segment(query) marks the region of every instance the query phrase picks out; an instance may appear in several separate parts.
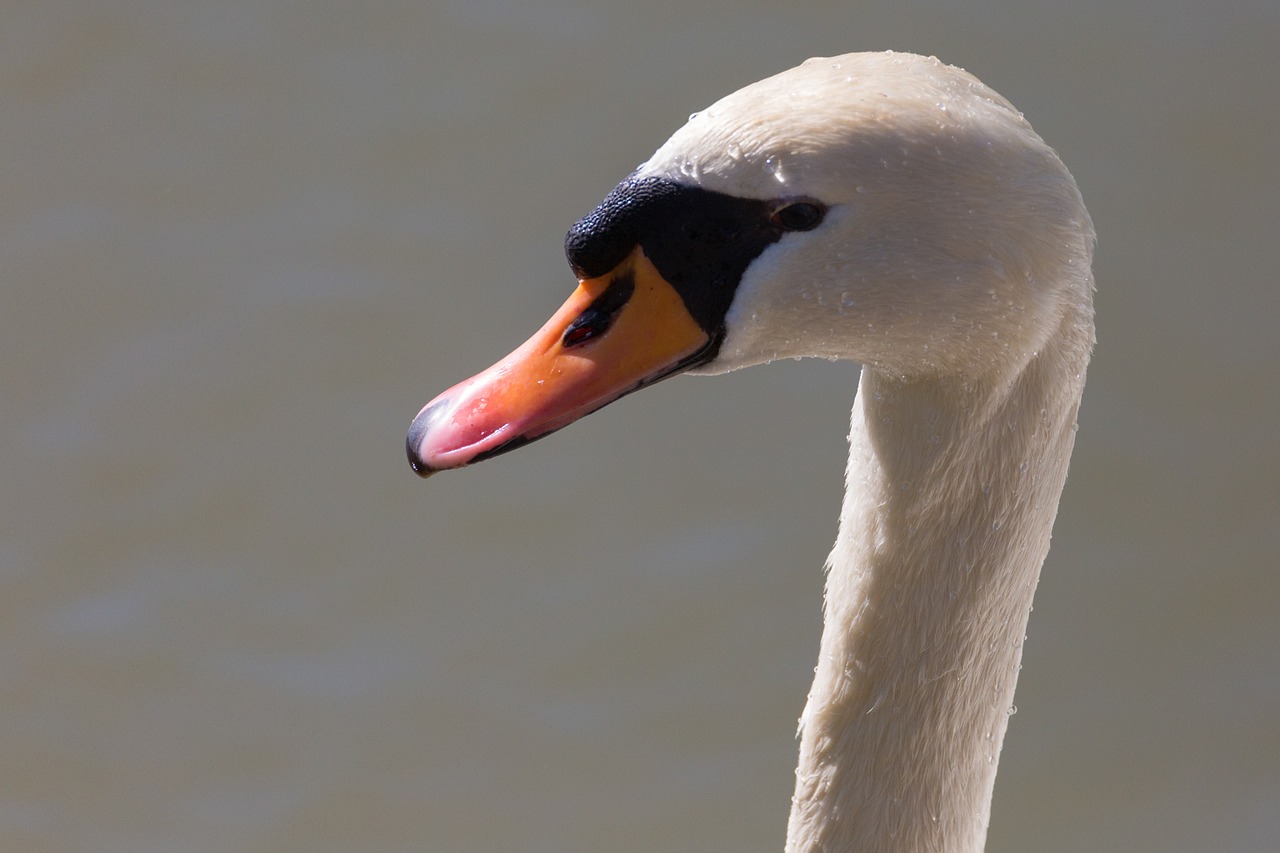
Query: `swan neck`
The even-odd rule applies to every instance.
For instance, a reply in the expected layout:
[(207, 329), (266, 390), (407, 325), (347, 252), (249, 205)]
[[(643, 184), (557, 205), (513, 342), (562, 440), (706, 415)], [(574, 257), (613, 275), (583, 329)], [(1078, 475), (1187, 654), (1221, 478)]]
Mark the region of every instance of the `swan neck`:
[(852, 416), (847, 484), (838, 540), (829, 558), (820, 659), (801, 726), (800, 764), (788, 835), (787, 851), (979, 851), (984, 844), (998, 759), (1012, 705), (1027, 620), (1065, 478), (1091, 339), (1086, 323), (1075, 323), (1055, 344), (1034, 355), (1017, 376), (978, 381), (906, 380), (864, 367)]

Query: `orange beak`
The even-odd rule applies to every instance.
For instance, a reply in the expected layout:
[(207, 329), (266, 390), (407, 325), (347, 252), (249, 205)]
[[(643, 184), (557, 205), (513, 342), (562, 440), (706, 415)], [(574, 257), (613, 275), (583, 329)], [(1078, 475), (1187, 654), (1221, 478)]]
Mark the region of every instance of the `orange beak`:
[(638, 247), (613, 270), (601, 277), (582, 280), (573, 295), (533, 337), (497, 364), (441, 394), (421, 410), (408, 431), (407, 450), (411, 466), (423, 477), (440, 470), (460, 467), (508, 451), (550, 433), (631, 392), (712, 357), (714, 339), (691, 318), (680, 297)]

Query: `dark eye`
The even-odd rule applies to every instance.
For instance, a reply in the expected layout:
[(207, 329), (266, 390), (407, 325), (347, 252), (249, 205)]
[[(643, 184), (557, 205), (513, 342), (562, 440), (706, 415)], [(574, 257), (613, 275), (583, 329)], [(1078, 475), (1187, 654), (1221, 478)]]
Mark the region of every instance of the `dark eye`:
[(773, 224), (789, 231), (804, 231), (811, 230), (819, 225), (822, 221), (826, 211), (825, 207), (818, 203), (809, 201), (800, 201), (790, 203), (778, 209), (771, 215), (770, 220)]

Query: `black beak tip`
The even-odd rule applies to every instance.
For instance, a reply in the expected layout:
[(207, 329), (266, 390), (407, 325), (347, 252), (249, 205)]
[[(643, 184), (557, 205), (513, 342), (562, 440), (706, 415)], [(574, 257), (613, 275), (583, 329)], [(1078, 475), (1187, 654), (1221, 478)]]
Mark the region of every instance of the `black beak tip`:
[(410, 441), (407, 448), (409, 463), (413, 471), (424, 479), (432, 475), (436, 471), (424, 463), (417, 457), (414, 444)]
[(446, 398), (434, 402), (424, 408), (414, 419), (408, 431), (406, 438), (406, 451), (409, 463), (414, 472), (425, 479), (440, 469), (431, 468), (421, 457), (419, 451), (423, 438), (443, 412), (449, 402)]

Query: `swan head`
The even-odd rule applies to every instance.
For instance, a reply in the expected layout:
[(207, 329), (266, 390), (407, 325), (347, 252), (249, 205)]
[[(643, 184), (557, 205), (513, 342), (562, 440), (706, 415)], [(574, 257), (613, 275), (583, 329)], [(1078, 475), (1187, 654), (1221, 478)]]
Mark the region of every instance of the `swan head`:
[(969, 74), (930, 58), (889, 52), (815, 59), (727, 96), (696, 115), (568, 232), (565, 254), (581, 283), (573, 296), (533, 338), (502, 361), (430, 402), (415, 419), (408, 435), (409, 460), (420, 474), (476, 462), (541, 437), (629, 392), (678, 372), (719, 373), (788, 356), (848, 359), (900, 376), (987, 375), (1020, 370), (1076, 306), (1089, 303), (1092, 228), (1075, 183), (1057, 157), (1009, 103)]
[(751, 263), (736, 286), (720, 352), (701, 372), (718, 372), (783, 357), (821, 356), (850, 359), (897, 374), (978, 373), (1021, 365), (1060, 321), (1063, 300), (1076, 304), (1088, 290), (1093, 231), (1075, 183), (1058, 158), (1013, 106), (970, 74), (930, 58), (891, 52), (815, 59), (732, 94), (694, 116), (636, 172), (638, 176), (690, 183), (711, 191), (783, 204), (790, 200), (816, 200), (826, 209), (822, 222), (814, 228), (786, 235)]

